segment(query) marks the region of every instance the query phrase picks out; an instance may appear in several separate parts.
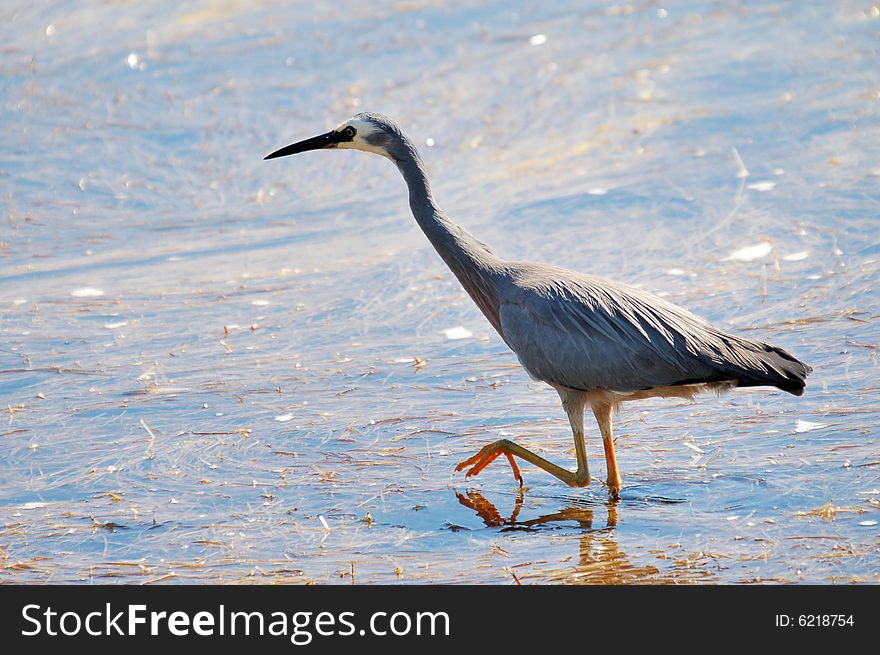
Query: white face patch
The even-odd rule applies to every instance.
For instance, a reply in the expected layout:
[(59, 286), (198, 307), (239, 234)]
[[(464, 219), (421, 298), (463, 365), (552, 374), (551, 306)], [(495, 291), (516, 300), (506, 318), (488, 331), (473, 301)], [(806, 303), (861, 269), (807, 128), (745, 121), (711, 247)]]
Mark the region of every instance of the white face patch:
[(338, 143), (336, 147), (340, 149), (356, 149), (388, 157), (389, 156), (385, 149), (371, 144), (364, 139), (367, 135), (381, 131), (374, 123), (356, 118), (351, 118), (346, 121), (337, 127), (335, 131), (341, 131), (350, 126), (356, 130), (356, 133), (352, 140)]

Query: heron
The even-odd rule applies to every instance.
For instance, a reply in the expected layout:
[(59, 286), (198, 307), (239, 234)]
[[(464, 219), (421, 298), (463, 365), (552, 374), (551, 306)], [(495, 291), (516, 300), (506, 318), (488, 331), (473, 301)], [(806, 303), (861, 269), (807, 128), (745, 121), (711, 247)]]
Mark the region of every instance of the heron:
[(584, 414), (588, 406), (596, 419), (603, 444), (607, 476), (605, 484), (612, 499), (619, 499), (622, 483), (615, 452), (611, 417), (623, 402), (657, 397), (694, 399), (697, 394), (709, 391), (721, 392), (737, 387), (772, 386), (800, 397), (811, 368), (781, 348), (723, 332), (684, 309), (646, 291), (618, 282), (541, 263), (504, 260), (447, 215), (434, 200), (424, 164), (412, 140), (388, 117), (374, 113), (359, 113), (326, 133), (280, 148), (264, 158), (268, 160), (318, 149), (359, 150), (387, 157), (397, 166), (408, 188), (410, 209), (420, 229), (530, 377), (556, 389), (572, 430), (577, 468), (572, 472), (507, 439), (492, 442), (456, 466), (456, 473), (466, 469), (465, 478), (477, 475), (503, 454), (521, 488), (524, 481), (515, 457), (530, 463), (572, 487), (586, 487), (591, 481), (584, 431)]

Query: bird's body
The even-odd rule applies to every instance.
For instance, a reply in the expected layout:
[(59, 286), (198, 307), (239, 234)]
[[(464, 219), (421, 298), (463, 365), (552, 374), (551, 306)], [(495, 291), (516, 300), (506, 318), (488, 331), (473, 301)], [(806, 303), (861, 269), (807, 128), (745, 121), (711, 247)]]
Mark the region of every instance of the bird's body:
[(775, 347), (726, 334), (685, 310), (648, 292), (614, 281), (538, 263), (499, 261), (492, 294), (484, 294), (481, 288), (472, 295), (504, 341), (513, 350), (530, 376), (554, 386), (586, 392), (601, 392), (620, 401), (654, 395), (680, 395), (688, 397), (701, 388), (773, 385), (800, 396), (803, 390), (804, 366), (787, 353)]
[(466, 230), (449, 219), (435, 203), (421, 160), (412, 143), (390, 119), (374, 114), (359, 114), (329, 133), (282, 149), (267, 158), (320, 148), (355, 148), (386, 156), (398, 166), (409, 186), (411, 210), (418, 224), (459, 281), (532, 378), (546, 382), (557, 390), (570, 420), (575, 439), (578, 469), (574, 474), (507, 440), (493, 442), (456, 469), (471, 467), (467, 475), (476, 475), (500, 454), (505, 454), (521, 484), (522, 480), (513, 456), (529, 461), (573, 486), (585, 486), (590, 480), (583, 434), (583, 410), (590, 405), (600, 427), (607, 462), (609, 491), (617, 497), (621, 485), (612, 441), (611, 414), (620, 402), (657, 396), (690, 398), (704, 390), (723, 390), (739, 386), (773, 386), (801, 396), (810, 368), (780, 348), (726, 334), (683, 309), (652, 294), (624, 284), (545, 264), (504, 261)]

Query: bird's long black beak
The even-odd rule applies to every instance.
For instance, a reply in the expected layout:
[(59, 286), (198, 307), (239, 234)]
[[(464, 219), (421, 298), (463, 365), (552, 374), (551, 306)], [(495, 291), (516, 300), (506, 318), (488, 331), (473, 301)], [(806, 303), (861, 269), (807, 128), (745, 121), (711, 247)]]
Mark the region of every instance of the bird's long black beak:
[(339, 134), (335, 130), (327, 133), (304, 140), (284, 147), (271, 153), (263, 159), (267, 160), (282, 157), (312, 150), (334, 147), (339, 141)]

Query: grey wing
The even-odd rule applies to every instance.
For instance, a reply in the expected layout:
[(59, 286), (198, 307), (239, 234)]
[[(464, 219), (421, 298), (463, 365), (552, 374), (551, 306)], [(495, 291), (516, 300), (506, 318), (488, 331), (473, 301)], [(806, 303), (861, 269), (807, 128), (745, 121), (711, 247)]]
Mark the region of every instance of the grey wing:
[(586, 276), (574, 280), (552, 281), (510, 287), (502, 299), (499, 315), (505, 338), (530, 376), (550, 383), (580, 390), (603, 389), (630, 392), (665, 386), (706, 382), (732, 381), (741, 386), (773, 385), (799, 395), (809, 368), (781, 349), (726, 334), (682, 309), (657, 297), (625, 285)]

